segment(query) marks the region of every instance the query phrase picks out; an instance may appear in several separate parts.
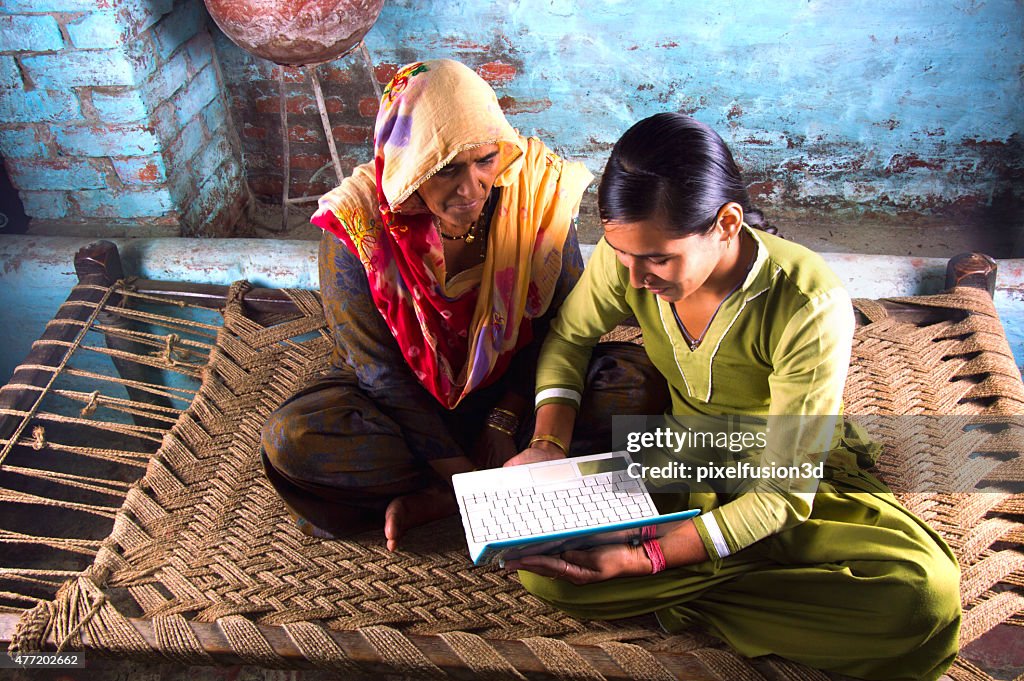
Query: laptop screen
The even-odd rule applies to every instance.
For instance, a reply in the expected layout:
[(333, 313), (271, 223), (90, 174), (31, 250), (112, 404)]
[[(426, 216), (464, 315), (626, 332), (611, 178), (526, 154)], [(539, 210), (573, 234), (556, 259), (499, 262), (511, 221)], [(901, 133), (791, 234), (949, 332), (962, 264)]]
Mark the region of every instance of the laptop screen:
[(627, 460), (621, 456), (614, 456), (612, 457), (588, 461), (583, 461), (576, 463), (581, 474), (585, 476), (627, 469)]

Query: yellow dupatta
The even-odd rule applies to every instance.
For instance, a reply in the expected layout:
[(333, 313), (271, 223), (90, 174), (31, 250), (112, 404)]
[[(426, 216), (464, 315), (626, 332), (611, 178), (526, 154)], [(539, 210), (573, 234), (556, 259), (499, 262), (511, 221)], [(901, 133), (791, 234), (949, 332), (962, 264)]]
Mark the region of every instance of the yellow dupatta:
[[(563, 245), (583, 192), (593, 178), (582, 164), (564, 162), (537, 139), (521, 137), (506, 121), (492, 89), (468, 67), (448, 59), (404, 66), (385, 88), (376, 122), (374, 162), (360, 166), (339, 187), (323, 197), (313, 223), (337, 235), (359, 258), (365, 268), (374, 301), (418, 379), (446, 408), (454, 408), (465, 395), (499, 377), (516, 351), (532, 339), (532, 321), (549, 308), (561, 270)], [(499, 145), (499, 199), (488, 235), (487, 256), (482, 267), (473, 268), (447, 282), (442, 245), (429, 214), (415, 193), (418, 187), (465, 149), (492, 144)]]

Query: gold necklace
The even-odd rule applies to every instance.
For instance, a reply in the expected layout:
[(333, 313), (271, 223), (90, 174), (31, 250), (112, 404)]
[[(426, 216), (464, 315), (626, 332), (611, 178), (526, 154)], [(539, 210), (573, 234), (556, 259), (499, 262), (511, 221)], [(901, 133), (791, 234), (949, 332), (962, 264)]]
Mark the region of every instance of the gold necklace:
[(444, 238), (453, 241), (463, 240), (468, 244), (473, 243), (476, 237), (477, 222), (472, 223), (469, 229), (464, 233), (460, 235), (450, 235), (441, 229), (439, 221), (435, 216), (433, 221), (439, 235)]

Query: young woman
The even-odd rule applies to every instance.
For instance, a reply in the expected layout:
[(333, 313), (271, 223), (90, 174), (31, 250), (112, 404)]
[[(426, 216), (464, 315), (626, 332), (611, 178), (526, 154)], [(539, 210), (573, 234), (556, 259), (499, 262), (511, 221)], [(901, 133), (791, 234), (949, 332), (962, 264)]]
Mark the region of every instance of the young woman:
[[(384, 90), (374, 135), (375, 160), (360, 166), (340, 186), (322, 198), (313, 223), (325, 229), (319, 256), (321, 294), (335, 344), (331, 369), (288, 400), (267, 420), (262, 437), (266, 474), (303, 532), (326, 538), (382, 526), (391, 550), (407, 529), (457, 511), (449, 481), (451, 474), (481, 466), (499, 466), (528, 441), (536, 356), (548, 322), (583, 270), (574, 225), (582, 194), (593, 177), (581, 164), (563, 161), (536, 138), (521, 137), (506, 121), (492, 88), (468, 67), (446, 59), (410, 64), (399, 71)], [(622, 348), (594, 368), (624, 390), (599, 392), (622, 409), (637, 399), (628, 387), (659, 378), (651, 368), (629, 361), (628, 348)]]
[[(854, 321), (850, 300), (837, 278), (814, 252), (757, 229), (763, 216), (752, 208), (739, 171), (725, 143), (708, 127), (681, 114), (659, 114), (634, 125), (615, 145), (599, 187), (599, 204), (605, 231), (581, 279), (562, 306), (543, 347), (538, 364), (535, 437), (544, 436), (506, 465), (563, 457), (573, 435), (588, 357), (596, 338), (630, 314), (640, 322), (648, 356), (669, 384), (672, 414), (819, 417), (842, 414), (842, 392), (848, 368)], [(839, 420), (816, 492), (790, 491), (677, 495), (663, 510), (698, 506), (703, 513), (663, 538), (636, 546), (622, 544), (511, 561), (529, 591), (579, 617), (612, 618), (654, 612), (668, 631), (699, 625), (750, 657), (772, 653), (822, 669), (868, 679), (936, 679), (956, 656), (960, 618), (958, 565), (947, 545), (924, 523), (905, 510), (882, 483), (863, 470), (873, 451)]]

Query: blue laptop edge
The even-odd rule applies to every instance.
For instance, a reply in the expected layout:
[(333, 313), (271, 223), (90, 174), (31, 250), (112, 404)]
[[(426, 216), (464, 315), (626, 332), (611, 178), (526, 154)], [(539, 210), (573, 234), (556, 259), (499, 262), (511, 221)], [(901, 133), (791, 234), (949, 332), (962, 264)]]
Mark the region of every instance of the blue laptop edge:
[(603, 525), (565, 530), (523, 537), (495, 541), (484, 544), (478, 554), (471, 557), (475, 565), (482, 565), (500, 559), (501, 554), (511, 549), (525, 549), (540, 543), (561, 542), (572, 539), (638, 528), (649, 525), (659, 525), (686, 520), (694, 517), (700, 513), (699, 508), (673, 513)]

